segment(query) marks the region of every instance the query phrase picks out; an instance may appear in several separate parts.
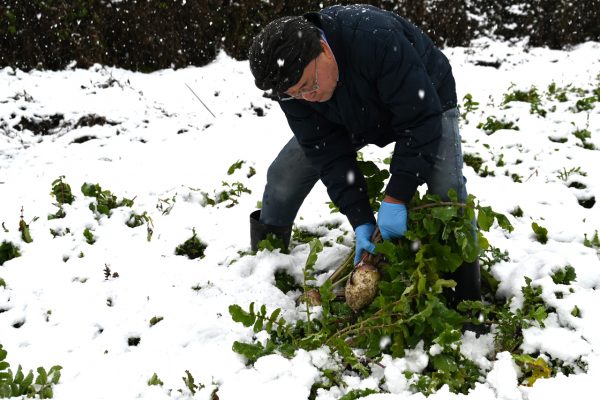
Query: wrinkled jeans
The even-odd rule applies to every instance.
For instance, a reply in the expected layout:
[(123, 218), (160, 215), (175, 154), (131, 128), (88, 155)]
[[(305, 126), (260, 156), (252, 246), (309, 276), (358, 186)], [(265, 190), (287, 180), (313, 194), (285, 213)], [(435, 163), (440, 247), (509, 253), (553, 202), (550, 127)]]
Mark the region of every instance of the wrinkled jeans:
[[(292, 225), (300, 207), (319, 178), (318, 171), (311, 166), (294, 136), (283, 148), (268, 169), (267, 182), (263, 196), (260, 223), (278, 226), (287, 226)], [(441, 141), (435, 161), (432, 173), (426, 182), (429, 193), (438, 195), (444, 200), (448, 200), (447, 194), (449, 189), (454, 188), (457, 192), (459, 201), (464, 202), (467, 196), (466, 181), (462, 174), (463, 160), (459, 127), (459, 113), (457, 108), (452, 108), (442, 114), (442, 132)]]

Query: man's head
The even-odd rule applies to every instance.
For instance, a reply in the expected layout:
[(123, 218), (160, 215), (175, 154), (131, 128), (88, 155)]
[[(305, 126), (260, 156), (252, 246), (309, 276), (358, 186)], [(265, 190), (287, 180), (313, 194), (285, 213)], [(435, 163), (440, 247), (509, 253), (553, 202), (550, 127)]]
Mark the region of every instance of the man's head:
[(337, 65), (330, 48), (323, 39), (319, 29), (302, 17), (283, 17), (268, 24), (254, 39), (249, 52), (250, 67), (257, 87), (263, 90), (270, 90), (284, 98), (290, 95), (310, 101), (325, 101), (331, 99), (337, 78)]

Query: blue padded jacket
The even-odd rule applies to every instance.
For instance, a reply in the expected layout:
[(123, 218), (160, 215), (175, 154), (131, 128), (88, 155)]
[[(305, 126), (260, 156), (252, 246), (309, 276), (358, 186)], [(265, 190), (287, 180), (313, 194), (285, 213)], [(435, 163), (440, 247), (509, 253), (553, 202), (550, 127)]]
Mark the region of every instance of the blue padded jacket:
[[(332, 6), (317, 12), (305, 14), (306, 18), (322, 30), (338, 64), (339, 80), (332, 98), (322, 103), (299, 100), (279, 102), (291, 128), (312, 165), (317, 169), (331, 199), (354, 227), (375, 220), (367, 197), (366, 182), (356, 162), (356, 150), (367, 144), (382, 146), (395, 142), (390, 169), (391, 176), (385, 193), (408, 203), (419, 185), (425, 182), (431, 171), (441, 136), (441, 113), (457, 105), (455, 83), (448, 59), (419, 28), (396, 14), (371, 6)], [(353, 174), (354, 179), (347, 178)]]

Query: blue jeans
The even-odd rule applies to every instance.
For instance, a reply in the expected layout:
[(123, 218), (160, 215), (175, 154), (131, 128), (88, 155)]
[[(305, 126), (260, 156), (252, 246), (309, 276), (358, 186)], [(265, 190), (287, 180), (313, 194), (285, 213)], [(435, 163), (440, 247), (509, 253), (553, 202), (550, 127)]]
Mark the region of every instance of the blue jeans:
[[(261, 223), (277, 226), (287, 226), (292, 225), (299, 209), (307, 196), (319, 179), (318, 171), (311, 166), (294, 136), (283, 148), (268, 169), (267, 182), (263, 196), (260, 218)], [(442, 113), (442, 137), (431, 175), (426, 182), (429, 193), (438, 195), (448, 201), (447, 194), (449, 189), (454, 188), (457, 192), (459, 201), (464, 202), (467, 196), (466, 181), (462, 174), (463, 160), (458, 122), (459, 114), (457, 107)]]

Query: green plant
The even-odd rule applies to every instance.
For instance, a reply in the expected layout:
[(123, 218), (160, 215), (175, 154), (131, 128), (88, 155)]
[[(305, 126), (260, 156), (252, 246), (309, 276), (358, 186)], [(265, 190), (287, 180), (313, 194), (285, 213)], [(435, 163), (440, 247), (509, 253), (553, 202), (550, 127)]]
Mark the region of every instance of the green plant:
[(484, 168), (479, 174), (480, 177), (495, 176), (495, 172), (489, 170), (487, 165), (485, 165)]
[(63, 181), (66, 176), (61, 176), (52, 182), (52, 186), (51, 195), (56, 198), (57, 203), (61, 206), (65, 204), (72, 204), (75, 198), (72, 193), (70, 185)]
[(193, 235), (182, 244), (176, 247), (175, 252), (176, 255), (184, 255), (191, 259), (204, 258), (204, 252), (208, 246), (200, 240), (197, 236), (195, 229), (192, 229)]
[(484, 250), (480, 256), (480, 268), (482, 284), (482, 290), (484, 295), (489, 293), (490, 296), (494, 296), (499, 285), (498, 281), (490, 272), (490, 267), (501, 262), (507, 262), (511, 260), (507, 251), (503, 251), (496, 247), (490, 245), (488, 249)]
[(567, 181), (570, 177), (570, 176), (574, 174), (578, 174), (582, 176), (588, 176), (586, 175), (588, 174), (581, 170), (581, 167), (576, 167), (570, 168), (568, 171), (564, 166), (562, 171), (559, 170), (558, 173), (557, 178), (561, 179), (563, 181)]
[(532, 226), (532, 229), (536, 236), (536, 240), (542, 244), (546, 244), (548, 240), (548, 230), (542, 226), (541, 226), (535, 222), (533, 222), (531, 226)]
[(47, 220), (60, 219), (61, 219), (65, 217), (66, 216), (66, 212), (65, 212), (63, 207), (59, 207), (59, 209), (53, 214), (49, 214), (47, 218), (49, 219)]
[(504, 155), (505, 154), (500, 154), (500, 155), (496, 163), (497, 168), (498, 167), (502, 167), (505, 166)]
[(107, 264), (105, 264), (103, 271), (105, 279), (105, 280), (109, 280), (111, 278), (118, 278), (119, 276), (118, 272), (115, 272), (111, 271), (110, 266)]
[(461, 113), (461, 118), (466, 121), (468, 121), (466, 117), (468, 113), (475, 111), (479, 109), (479, 102), (474, 101), (472, 95), (468, 92), (463, 98), (464, 102), (462, 108), (465, 112)]
[(7, 353), (0, 343), (0, 398), (21, 397), (46, 399), (53, 398), (53, 386), (59, 382), (61, 376), (60, 371), (62, 367), (57, 365), (52, 367), (47, 371), (42, 367), (37, 368), (37, 378), (30, 369), (27, 375), (24, 374), (21, 366), (19, 365), (14, 375), (10, 368), (10, 364), (6, 361)]
[[(383, 190), (386, 179), (388, 179), (390, 175), (388, 169), (380, 169), (374, 161), (364, 161), (363, 153), (357, 152), (357, 163), (366, 181), (367, 187), (367, 194), (373, 211), (378, 211), (385, 194)], [(332, 214), (340, 212), (339, 208), (332, 202), (327, 202)], [(388, 166), (391, 162), (391, 158), (388, 158), (382, 162)], [(349, 175), (348, 179), (355, 179), (355, 177), (350, 177)]]
[(148, 385), (151, 386), (163, 386), (163, 381), (158, 377), (156, 373), (154, 373), (150, 379), (148, 381)]
[(216, 206), (216, 205), (224, 202), (229, 201), (225, 208), (230, 208), (238, 204), (239, 204), (238, 198), (244, 193), (251, 194), (251, 190), (246, 187), (243, 183), (239, 182), (230, 183), (223, 181), (222, 184), (224, 188), (223, 190), (216, 192), (214, 197), (209, 196), (208, 193), (201, 192), (204, 198), (204, 203), (207, 205)]
[(590, 144), (587, 140), (591, 138), (591, 133), (587, 128), (585, 129), (576, 129), (573, 133), (573, 134), (577, 139), (581, 140), (581, 146), (586, 149), (590, 150), (594, 150), (595, 146), (591, 143)]
[(231, 165), (228, 170), (227, 173), (227, 175), (232, 175), (236, 170), (241, 169), (242, 165), (246, 162), (245, 161), (239, 160), (238, 161)]
[[(26, 223), (24, 219), (23, 212), (23, 207), (21, 210), (21, 214), (19, 224), (19, 231), (21, 232), (21, 236), (22, 240), (26, 243), (32, 243), (33, 241), (29, 228), (29, 224)], [(38, 217), (34, 218), (32, 222), (36, 221)]]
[(150, 327), (151, 327), (162, 321), (165, 318), (161, 316), (153, 316), (149, 322)]
[(156, 207), (162, 214), (163, 215), (169, 215), (173, 208), (176, 202), (176, 198), (177, 196), (176, 194), (171, 198), (159, 199), (158, 203), (157, 203)]
[(51, 194), (55, 198), (57, 202), (55, 205), (58, 206), (58, 210), (53, 214), (48, 214), (48, 220), (65, 218), (66, 214), (64, 208), (64, 204), (72, 204), (75, 198), (72, 193), (70, 185), (63, 181), (64, 177), (65, 176), (61, 176), (54, 181), (53, 180)]
[(194, 378), (188, 370), (186, 370), (185, 373), (184, 377), (181, 379), (183, 380), (186, 387), (190, 392), (193, 396), (198, 391), (202, 389), (206, 386), (200, 383), (196, 385), (195, 380)]
[[(227, 171), (227, 175), (232, 175), (236, 170), (241, 169), (245, 161), (239, 160), (238, 161), (231, 165)], [(248, 170), (248, 171), (246, 175), (247, 178), (250, 178), (256, 174), (256, 171), (254, 167), (250, 166), (249, 165)]]
[(0, 278), (0, 287), (2, 288), (6, 288), (6, 283), (4, 279)]
[(564, 102), (568, 101), (568, 98), (566, 94), (568, 89), (564, 88), (559, 88), (554, 81), (548, 87), (548, 97), (553, 98), (560, 102)]
[(487, 117), (486, 122), (479, 123), (477, 126), (478, 129), (482, 129), (487, 135), (490, 135), (501, 129), (515, 130), (519, 131), (519, 127), (514, 123), (510, 121), (498, 120), (495, 116)]
[(430, 363), (434, 371), (429, 374), (415, 374), (409, 375), (413, 383), (411, 386), (426, 395), (432, 394), (437, 390), (444, 385), (448, 385), (450, 390), (455, 393), (464, 393), (465, 388), (473, 387), (479, 379), (480, 373), (479, 369), (475, 363), (460, 353), (460, 344), (461, 332), (457, 330), (448, 329), (438, 336), (434, 341), (439, 348), (430, 358)]
[(126, 225), (131, 228), (134, 228), (142, 225), (145, 223), (147, 227), (147, 241), (151, 241), (152, 236), (154, 231), (153, 229), (154, 227), (152, 219), (145, 211), (141, 214), (137, 214), (132, 212), (129, 219), (127, 220)]
[(595, 106), (595, 102), (599, 101), (596, 96), (589, 96), (591, 97), (586, 97), (582, 99), (577, 100), (575, 106), (571, 108), (571, 112), (577, 113), (583, 111), (588, 111), (593, 110)]
[(282, 238), (275, 235), (269, 232), (265, 238), (258, 243), (257, 248), (258, 251), (264, 250), (273, 251), (277, 249), (281, 250), (284, 254), (286, 251), (284, 242)]
[(503, 304), (485, 303), (478, 301), (465, 301), (458, 305), (458, 310), (464, 312), (470, 312), (474, 317), (472, 323), (481, 323), (477, 320), (480, 318), (487, 324), (495, 326), (494, 340), (495, 352), (507, 351), (514, 354), (519, 348), (524, 341), (523, 330), (532, 326), (544, 326), (544, 321), (551, 310), (546, 305), (542, 297), (542, 289), (540, 286), (532, 287), (530, 278), (525, 277), (526, 285), (520, 288), (524, 298), (522, 307), (513, 312), (511, 309), (511, 300)]
[(91, 230), (89, 228), (85, 228), (83, 234), (88, 244), (93, 245), (96, 241), (95, 237)]
[(517, 218), (523, 217), (524, 214), (523, 211), (520, 206), (518, 206), (510, 212), (510, 214)]
[[(541, 97), (536, 87), (532, 86), (528, 91), (512, 90), (514, 91), (504, 94), (502, 105), (506, 106), (509, 102), (516, 101), (525, 102), (530, 103), (530, 113), (533, 114), (535, 113), (543, 117), (545, 117), (548, 112), (541, 107)], [(511, 85), (510, 89), (514, 87), (514, 85)]]
[(345, 385), (342, 379), (342, 374), (339, 368), (328, 368), (324, 369), (319, 369), (321, 373), (319, 377), (313, 384), (309, 395), (308, 400), (312, 400), (316, 399), (318, 389), (323, 389), (328, 390), (335, 386), (343, 386)]
[(533, 386), (537, 379), (544, 378), (548, 378), (551, 376), (552, 370), (551, 366), (541, 357), (534, 358), (527, 354), (514, 354), (513, 358), (523, 373), (523, 377), (519, 380), (527, 386)]
[(380, 169), (375, 162), (358, 160), (358, 165), (367, 183), (367, 194), (369, 198), (372, 210), (377, 213), (384, 196), (384, 192), (385, 180), (389, 178), (390, 174), (387, 169)]
[(600, 249), (600, 240), (598, 232), (598, 230), (596, 230), (594, 235), (593, 235), (592, 239), (588, 239), (587, 234), (584, 233), (584, 240), (583, 244), (587, 247), (598, 249)]
[(288, 293), (289, 291), (298, 290), (302, 288), (296, 281), (296, 279), (284, 271), (276, 271), (274, 275), (275, 281), (275, 286), (284, 293)]
[(573, 267), (569, 265), (556, 271), (551, 275), (552, 279), (555, 284), (559, 284), (568, 285), (577, 278), (576, 273)]
[(503, 251), (500, 249), (491, 245), (486, 249), (484, 250), (480, 256), (480, 263), (482, 267), (490, 267), (501, 262), (506, 262), (510, 260), (509, 255), (507, 251)]
[(21, 256), (19, 247), (11, 242), (3, 241), (0, 245), (0, 266), (4, 264), (5, 262), (17, 257)]
[(472, 168), (478, 174), (483, 163), (483, 159), (478, 155), (471, 154), (467, 153), (464, 153), (463, 156), (464, 163)]
[(292, 239), (295, 241), (302, 243), (308, 243), (312, 240), (321, 236), (316, 233), (308, 230), (295, 227), (293, 227), (292, 232)]
[[(233, 320), (253, 328), (254, 332), (265, 331), (268, 335), (266, 342), (234, 343), (233, 350), (245, 356), (250, 364), (262, 356), (276, 352), (285, 356), (292, 356), (297, 349), (311, 350), (326, 345), (339, 355), (343, 367), (365, 376), (369, 376), (369, 368), (365, 360), (376, 360), (384, 353), (397, 357), (403, 356), (405, 349), (414, 347), (422, 340), (427, 346), (438, 345), (442, 351), (430, 360), (430, 364), (425, 373), (417, 380), (423, 391), (434, 391), (450, 380), (451, 391), (464, 393), (480, 378), (480, 370), (461, 355), (459, 342), (461, 326), (471, 318), (452, 309), (446, 297), (456, 282), (444, 278), (466, 261), (473, 261), (479, 257), (481, 251), (489, 248), (489, 243), (473, 224), (475, 217), (482, 231), (488, 231), (495, 221), (506, 230), (513, 230), (506, 217), (476, 203), (473, 196), (469, 196), (465, 203), (458, 203), (456, 193), (450, 191), (450, 201), (442, 201), (436, 196), (415, 197), (409, 208), (409, 227), (405, 240), (397, 244), (386, 242), (377, 245), (376, 251), (385, 256), (385, 265), (380, 268), (382, 278), (379, 287), (379, 294), (371, 304), (357, 315), (347, 305), (336, 300), (333, 287), (346, 279), (328, 280), (318, 289), (321, 307), (320, 315), (311, 315), (307, 293), (315, 291), (312, 274), (320, 244), (318, 239), (312, 240), (305, 270), (304, 286), (307, 317), (292, 324), (280, 317), (281, 309), (269, 313), (264, 305), (257, 311), (253, 302), (248, 311), (235, 304), (228, 307)], [(386, 338), (392, 339), (390, 345), (382, 348), (380, 344)]]
[[(309, 253), (303, 272), (303, 285), (304, 293), (307, 293), (315, 287), (315, 279), (314, 275), (315, 273), (314, 266), (317, 260), (318, 254), (323, 250), (323, 246), (319, 239), (315, 238), (309, 242)], [(310, 334), (312, 328), (310, 306), (312, 305), (308, 296), (304, 296), (304, 300), (308, 324), (307, 325), (307, 333)]]
[[(563, 137), (559, 137), (549, 136), (548, 139), (553, 142), (556, 143), (564, 144), (565, 143), (568, 141), (568, 138)], [(558, 149), (555, 149), (555, 151), (558, 151)]]
[[(277, 351), (285, 355), (292, 356), (297, 348), (295, 342), (297, 339), (293, 333), (294, 328), (286, 322), (283, 318), (279, 316), (281, 312), (280, 308), (275, 309), (271, 314), (267, 314), (266, 306), (262, 305), (257, 312), (254, 307), (255, 303), (252, 301), (247, 312), (238, 305), (234, 304), (229, 306), (229, 312), (233, 320), (242, 324), (246, 327), (252, 327), (254, 332), (259, 332), (263, 330), (271, 334), (271, 338), (267, 340), (265, 345), (259, 342), (253, 344), (235, 341), (233, 345), (233, 350), (238, 353), (246, 357), (247, 361), (252, 364), (261, 357)], [(297, 327), (301, 328), (304, 325), (300, 322)]]
[(133, 207), (133, 200), (125, 198), (120, 200), (108, 190), (103, 190), (99, 184), (84, 183), (81, 188), (82, 193), (88, 197), (93, 197), (96, 199), (96, 203), (90, 203), (89, 206), (90, 210), (98, 214), (110, 216), (113, 209), (124, 206), (129, 207)]

